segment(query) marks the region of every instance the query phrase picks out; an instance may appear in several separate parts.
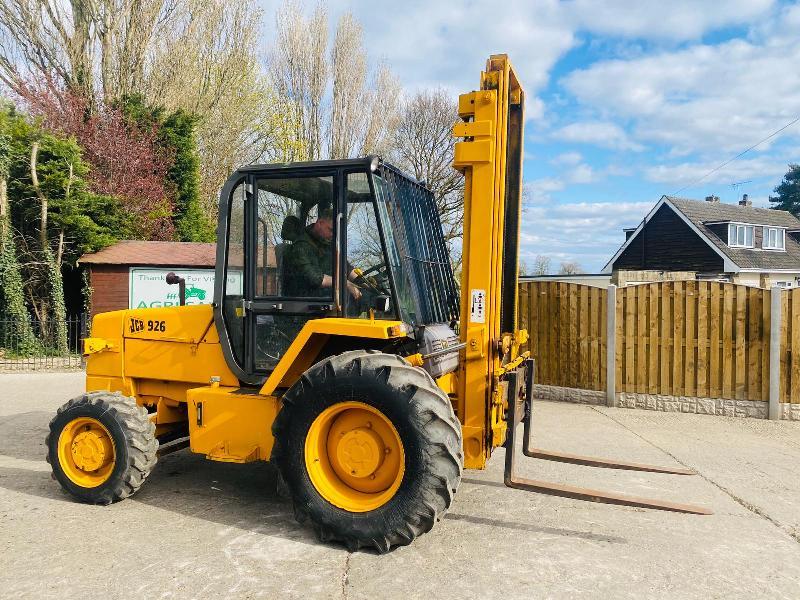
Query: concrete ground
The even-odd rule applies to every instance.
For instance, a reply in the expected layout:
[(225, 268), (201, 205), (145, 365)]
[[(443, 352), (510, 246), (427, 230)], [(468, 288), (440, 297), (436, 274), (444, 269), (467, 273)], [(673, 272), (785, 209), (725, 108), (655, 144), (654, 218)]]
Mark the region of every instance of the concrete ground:
[(485, 472), (467, 472), (450, 512), (428, 535), (385, 556), (318, 543), (310, 531), (294, 522), (289, 505), (275, 494), (275, 476), (269, 464), (232, 465), (209, 462), (186, 451), (164, 457), (138, 495), (107, 508), (74, 503), (50, 477), (43, 443), (49, 418), (63, 401), (83, 391), (81, 373), (0, 375), (0, 598), (216, 598), (296, 597), (311, 598), (576, 598), (800, 598), (800, 424), (547, 403), (535, 404), (537, 443), (547, 448), (697, 469), (699, 476), (689, 477), (605, 470), (522, 459), (521, 475), (697, 504), (714, 509), (714, 516), (695, 516), (580, 502), (507, 489), (502, 486), (503, 451), (496, 453)]

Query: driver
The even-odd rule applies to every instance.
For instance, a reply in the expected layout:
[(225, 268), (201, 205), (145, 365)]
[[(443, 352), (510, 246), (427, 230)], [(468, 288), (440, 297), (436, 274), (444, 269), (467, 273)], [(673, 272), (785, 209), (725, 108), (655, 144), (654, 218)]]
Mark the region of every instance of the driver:
[[(333, 262), (332, 257), (333, 220), (331, 209), (323, 209), (314, 223), (310, 224), (298, 238), (289, 246), (283, 269), (284, 288), (286, 295), (301, 297), (328, 297), (333, 283), (331, 272)], [(359, 275), (351, 268), (348, 274), (347, 289), (355, 301), (359, 300), (362, 294), (360, 290), (352, 281)]]

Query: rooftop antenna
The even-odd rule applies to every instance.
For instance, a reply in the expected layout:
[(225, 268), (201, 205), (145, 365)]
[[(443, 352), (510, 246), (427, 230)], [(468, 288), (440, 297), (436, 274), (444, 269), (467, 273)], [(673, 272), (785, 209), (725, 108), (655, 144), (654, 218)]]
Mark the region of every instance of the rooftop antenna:
[(753, 181), (751, 180), (744, 180), (746, 181), (742, 181), (731, 183), (730, 186), (733, 189), (736, 196), (736, 200), (740, 199), (739, 198), (739, 189), (746, 184), (750, 183)]

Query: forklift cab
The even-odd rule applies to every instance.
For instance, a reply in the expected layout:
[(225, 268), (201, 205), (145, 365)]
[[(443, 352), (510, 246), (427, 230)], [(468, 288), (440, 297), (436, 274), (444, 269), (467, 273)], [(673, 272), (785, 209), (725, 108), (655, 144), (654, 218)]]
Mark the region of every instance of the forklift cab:
[(427, 226), (436, 213), (432, 192), (374, 156), (360, 159), (248, 166), (230, 176), (221, 193), (215, 289), (215, 318), (227, 363), (243, 383), (260, 384), (275, 368), (296, 336), (309, 319), (328, 317), (401, 320), (413, 329), (432, 323), (452, 323), (457, 318), (458, 295), (440, 227)]

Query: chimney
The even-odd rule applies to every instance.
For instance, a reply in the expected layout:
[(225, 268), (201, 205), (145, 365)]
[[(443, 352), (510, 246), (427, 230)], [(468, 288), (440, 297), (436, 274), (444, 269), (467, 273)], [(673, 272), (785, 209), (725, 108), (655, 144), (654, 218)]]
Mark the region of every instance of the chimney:
[(706, 196), (705, 199), (706, 202), (715, 203), (719, 203), (721, 199), (717, 196), (712, 196), (714, 195), (710, 196)]
[(752, 202), (753, 201), (749, 200), (748, 194), (743, 194), (743, 195), (742, 199), (738, 202), (739, 205), (745, 207), (750, 207), (752, 206)]

